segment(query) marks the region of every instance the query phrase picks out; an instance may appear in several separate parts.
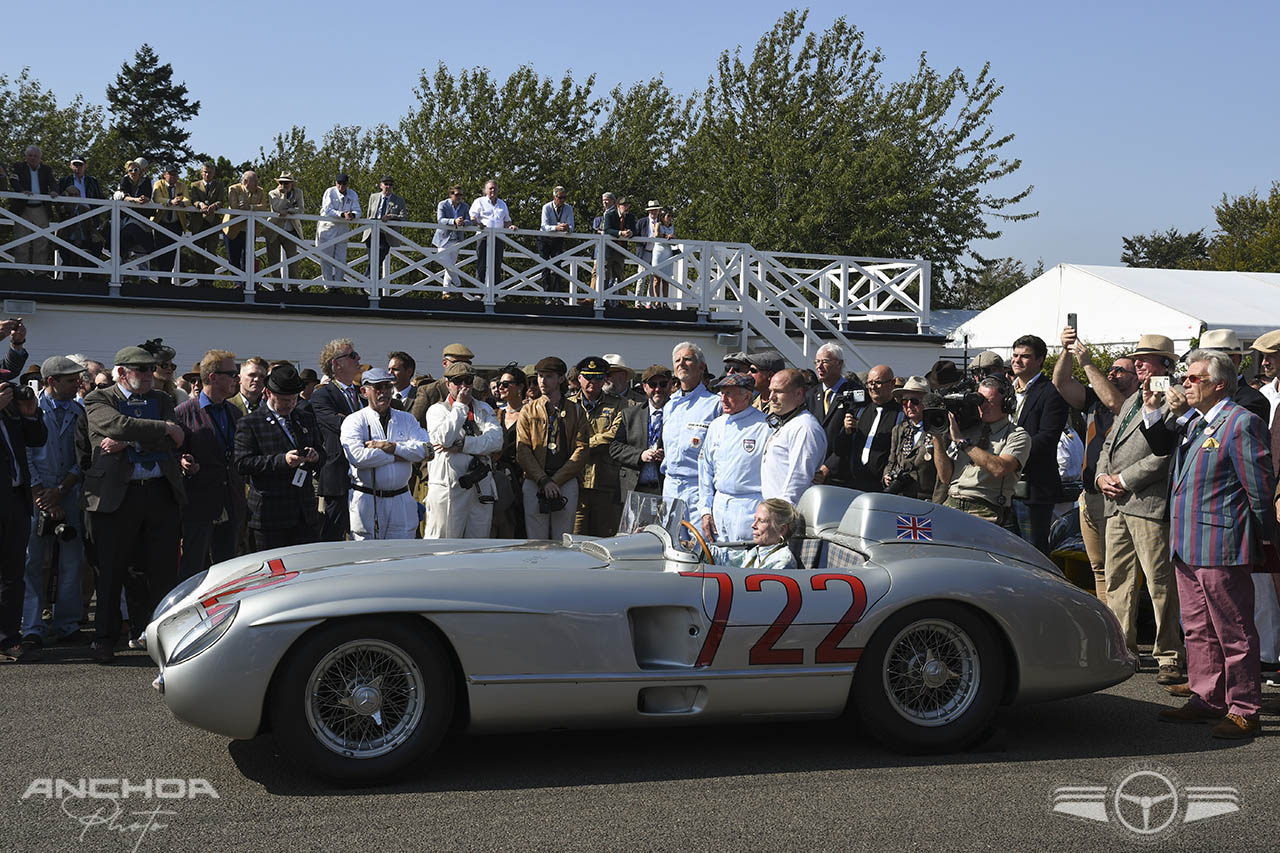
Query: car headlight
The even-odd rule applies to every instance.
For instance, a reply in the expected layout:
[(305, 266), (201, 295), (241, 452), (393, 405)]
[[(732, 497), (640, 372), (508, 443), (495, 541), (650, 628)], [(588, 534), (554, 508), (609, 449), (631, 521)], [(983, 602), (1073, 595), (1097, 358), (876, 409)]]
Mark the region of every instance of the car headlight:
[(166, 595), (162, 599), (153, 612), (152, 618), (153, 622), (174, 605), (195, 590), (204, 580), (209, 571), (205, 570), (194, 575), (178, 584)]
[[(241, 602), (237, 601), (218, 610), (212, 615), (204, 614), (199, 616), (197, 621), (186, 632), (173, 648), (165, 666), (171, 666), (188, 660), (210, 647), (224, 635), (230, 627), (240, 606)], [(199, 614), (199, 610), (193, 609), (193, 612)]]

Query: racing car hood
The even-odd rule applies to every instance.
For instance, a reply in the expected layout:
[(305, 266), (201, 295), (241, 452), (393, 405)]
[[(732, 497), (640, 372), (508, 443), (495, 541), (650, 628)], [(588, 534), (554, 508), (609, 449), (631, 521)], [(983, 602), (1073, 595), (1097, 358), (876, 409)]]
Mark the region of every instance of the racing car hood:
[(217, 592), (222, 599), (232, 595), (239, 597), (274, 585), (287, 579), (299, 581), (374, 573), (460, 570), (471, 571), (490, 567), (507, 569), (527, 567), (531, 569), (584, 570), (604, 568), (608, 564), (597, 557), (547, 541), (468, 540), (408, 540), (317, 543), (249, 554), (213, 566), (194, 592), (200, 598)]

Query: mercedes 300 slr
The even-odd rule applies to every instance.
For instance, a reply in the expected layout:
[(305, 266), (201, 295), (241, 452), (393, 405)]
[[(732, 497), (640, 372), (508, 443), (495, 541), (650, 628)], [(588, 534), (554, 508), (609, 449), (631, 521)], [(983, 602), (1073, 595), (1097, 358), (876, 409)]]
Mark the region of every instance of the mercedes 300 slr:
[(805, 529), (791, 541), (799, 570), (765, 571), (714, 565), (704, 550), (681, 546), (679, 505), (650, 508), (653, 524), (624, 517), (625, 534), (599, 540), (567, 536), (564, 542), (481, 540), (322, 543), (254, 554), (222, 563), (178, 586), (158, 608), (146, 632), (148, 652), (161, 669), (155, 685), (174, 714), (191, 725), (240, 740), (270, 730), (284, 753), (317, 775), (359, 785), (424, 764), (450, 728), (472, 732), (823, 719), (847, 714), (891, 748), (914, 752), (962, 749), (986, 734), (999, 707), (1084, 694), (1119, 683), (1134, 673), (1137, 663), (1113, 614), (1026, 543), (990, 523), (951, 509), (906, 498), (815, 485), (800, 502)]

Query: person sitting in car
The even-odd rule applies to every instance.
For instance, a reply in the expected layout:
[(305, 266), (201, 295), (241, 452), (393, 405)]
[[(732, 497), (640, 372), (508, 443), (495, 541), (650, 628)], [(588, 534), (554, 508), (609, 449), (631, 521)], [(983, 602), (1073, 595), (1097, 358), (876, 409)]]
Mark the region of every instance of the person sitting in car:
[(789, 545), (789, 540), (799, 526), (800, 517), (793, 505), (781, 498), (768, 498), (757, 505), (752, 524), (752, 534), (755, 547), (745, 550), (720, 546), (709, 546), (717, 565), (774, 570), (798, 569), (798, 565)]

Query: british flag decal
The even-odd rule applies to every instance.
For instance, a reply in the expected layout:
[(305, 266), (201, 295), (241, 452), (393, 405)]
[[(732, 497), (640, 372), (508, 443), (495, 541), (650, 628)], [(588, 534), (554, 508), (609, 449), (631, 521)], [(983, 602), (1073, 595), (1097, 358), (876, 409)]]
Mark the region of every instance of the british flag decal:
[(897, 516), (897, 539), (904, 540), (932, 540), (932, 523), (930, 519), (918, 516)]

